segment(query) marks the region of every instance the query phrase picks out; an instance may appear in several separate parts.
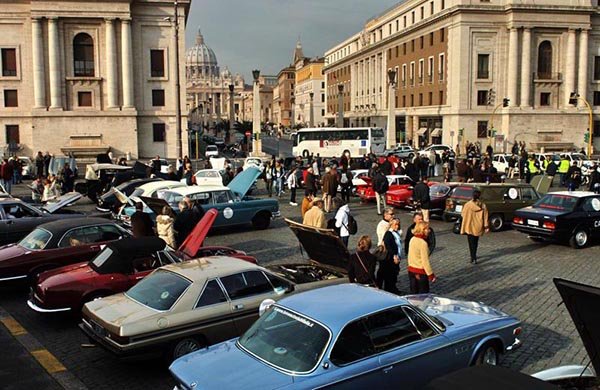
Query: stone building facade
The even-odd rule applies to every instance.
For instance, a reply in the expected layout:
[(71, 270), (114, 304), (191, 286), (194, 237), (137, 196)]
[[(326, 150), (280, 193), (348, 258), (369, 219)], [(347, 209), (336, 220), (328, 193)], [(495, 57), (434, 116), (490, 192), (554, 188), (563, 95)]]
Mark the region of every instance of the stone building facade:
[[(327, 119), (333, 121), (337, 112), (338, 84), (344, 84), (344, 116), (349, 126), (385, 126), (388, 107), (388, 70), (393, 69), (397, 72), (394, 104), (398, 141), (411, 141), (414, 145), (438, 142), (454, 145), (468, 141), (492, 142), (497, 150), (508, 149), (513, 141), (524, 141), (535, 150), (568, 150), (585, 146), (585, 135), (588, 131), (588, 111), (582, 99), (575, 105), (569, 104), (569, 95), (574, 91), (592, 105), (595, 127), (594, 148), (600, 147), (600, 10), (597, 0), (495, 0), (483, 1), (463, 0), (406, 0), (365, 23), (363, 30), (325, 52), (325, 72), (327, 83)], [(504, 98), (509, 99), (507, 108), (502, 105)]]
[(293, 121), (292, 98), (294, 97), (295, 77), (295, 68), (291, 66), (284, 68), (277, 74), (277, 84), (273, 89), (273, 122), (279, 126), (282, 126), (286, 128), (293, 125)]
[(301, 125), (308, 128), (311, 124), (311, 108), (313, 117), (313, 127), (322, 126), (325, 124), (325, 79), (323, 74), (324, 58), (303, 58), (295, 63), (294, 113), (294, 121), (296, 125)]
[[(0, 144), (5, 145), (4, 151), (29, 156), (40, 150), (60, 155), (70, 153), (83, 157), (93, 156), (98, 152), (111, 150), (115, 156), (129, 155), (133, 158), (157, 155), (175, 157), (176, 143), (175, 44), (174, 2), (169, 0), (131, 0), (95, 1), (92, 8), (89, 1), (70, 0), (32, 1), (3, 1), (0, 10), (0, 51), (2, 68), (0, 72)], [(178, 4), (180, 64), (181, 79), (185, 80), (184, 44), (185, 28), (190, 0), (180, 0)], [(185, 91), (182, 87), (181, 102), (185, 102)], [(186, 119), (184, 114), (181, 128), (186, 129)], [(183, 130), (183, 146), (188, 141)]]

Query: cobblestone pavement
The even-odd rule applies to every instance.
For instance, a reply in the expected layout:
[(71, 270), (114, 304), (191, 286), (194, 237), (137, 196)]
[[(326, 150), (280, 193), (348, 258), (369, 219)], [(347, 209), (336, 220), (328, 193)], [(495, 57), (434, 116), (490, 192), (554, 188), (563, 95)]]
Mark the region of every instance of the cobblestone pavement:
[[(600, 275), (597, 262), (600, 257), (600, 245), (578, 251), (562, 245), (537, 244), (529, 240), (525, 235), (509, 230), (485, 236), (480, 242), (480, 263), (473, 266), (469, 262), (466, 238), (452, 233), (450, 224), (434, 219), (431, 224), (436, 233), (438, 246), (432, 257), (432, 264), (439, 281), (432, 285), (432, 292), (440, 295), (484, 302), (519, 318), (523, 323), (522, 348), (505, 357), (502, 365), (528, 373), (563, 364), (587, 364), (588, 358), (571, 320), (552, 282), (552, 278), (559, 277), (594, 285), (600, 285)], [(122, 388), (171, 388), (173, 384), (164, 365), (159, 361), (141, 362), (122, 362), (99, 348), (83, 348), (80, 344), (88, 342), (78, 329), (74, 319), (62, 316), (47, 317), (39, 315), (26, 308), (27, 291), (2, 286), (0, 290), (0, 305), (12, 315), (80, 380), (89, 388), (105, 389)], [(248, 227), (222, 230), (208, 237), (207, 245), (225, 245), (244, 250), (258, 258), (261, 264), (296, 261), (303, 259), (296, 240), (281, 218), (274, 222), (269, 230), (257, 232)], [(350, 247), (355, 246), (358, 235), (364, 234), (375, 235), (375, 226), (379, 219), (373, 204), (364, 205), (353, 199), (351, 209), (359, 224), (359, 234), (351, 238)], [(282, 198), (280, 203), (283, 216), (299, 220), (300, 207), (292, 207)], [(408, 285), (404, 267), (399, 278), (399, 290), (407, 292)], [(403, 227), (409, 226), (410, 214), (398, 210)]]

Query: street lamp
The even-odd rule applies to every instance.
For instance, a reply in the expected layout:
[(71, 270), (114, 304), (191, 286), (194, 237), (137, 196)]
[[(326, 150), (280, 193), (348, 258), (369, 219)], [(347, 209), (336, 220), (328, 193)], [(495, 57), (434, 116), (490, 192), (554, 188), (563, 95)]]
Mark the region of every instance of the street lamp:
[(310, 100), (309, 109), (310, 110), (309, 115), (309, 119), (310, 127), (313, 128), (314, 126), (314, 93), (310, 91), (309, 96)]
[(343, 128), (344, 126), (344, 120), (343, 95), (344, 87), (342, 83), (338, 84), (338, 110), (337, 127), (339, 128)]
[(252, 145), (253, 149), (253, 156), (260, 156), (261, 152), (260, 137), (261, 124), (260, 119), (260, 113), (261, 109), (260, 100), (260, 88), (259, 84), (260, 70), (254, 69), (252, 73), (254, 81), (253, 90), (253, 113), (252, 117), (253, 121), (253, 141)]

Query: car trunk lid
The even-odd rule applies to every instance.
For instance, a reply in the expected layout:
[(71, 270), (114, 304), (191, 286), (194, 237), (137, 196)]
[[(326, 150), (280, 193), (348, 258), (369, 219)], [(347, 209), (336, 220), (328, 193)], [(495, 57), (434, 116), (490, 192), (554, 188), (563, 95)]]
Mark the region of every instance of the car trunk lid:
[(62, 208), (78, 201), (83, 195), (77, 192), (72, 192), (61, 196), (57, 198), (56, 202), (48, 203), (42, 207), (44, 211), (51, 214), (56, 212)]
[(209, 209), (205, 214), (178, 249), (191, 258), (195, 257), (214, 222), (218, 214), (217, 209)]
[(140, 321), (157, 314), (156, 311), (128, 297), (125, 294), (121, 293), (89, 302), (84, 307), (83, 312), (84, 316), (102, 326), (107, 328), (110, 332), (118, 335), (120, 327), (123, 325)]
[(260, 169), (254, 166), (251, 166), (236, 175), (232, 181), (228, 185), (229, 189), (237, 196), (241, 199), (245, 196), (253, 184), (261, 173)]

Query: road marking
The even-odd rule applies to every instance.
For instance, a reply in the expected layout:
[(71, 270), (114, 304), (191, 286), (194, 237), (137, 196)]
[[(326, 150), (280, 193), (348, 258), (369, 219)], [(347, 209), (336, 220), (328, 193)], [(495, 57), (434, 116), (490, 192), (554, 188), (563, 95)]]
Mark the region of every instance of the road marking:
[(56, 357), (49, 352), (49, 351), (45, 349), (40, 349), (42, 350), (31, 351), (31, 355), (37, 360), (48, 373), (53, 374), (60, 372), (66, 371), (66, 367), (61, 364)]
[(24, 335), (28, 333), (12, 316), (5, 316), (7, 317), (0, 318), (0, 320), (13, 336), (19, 336)]

